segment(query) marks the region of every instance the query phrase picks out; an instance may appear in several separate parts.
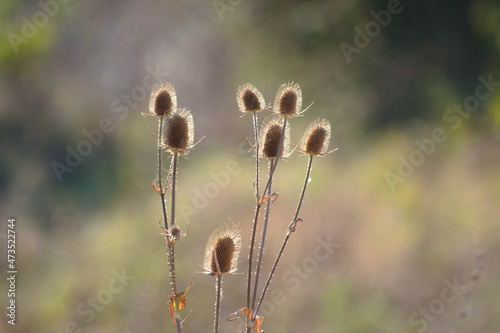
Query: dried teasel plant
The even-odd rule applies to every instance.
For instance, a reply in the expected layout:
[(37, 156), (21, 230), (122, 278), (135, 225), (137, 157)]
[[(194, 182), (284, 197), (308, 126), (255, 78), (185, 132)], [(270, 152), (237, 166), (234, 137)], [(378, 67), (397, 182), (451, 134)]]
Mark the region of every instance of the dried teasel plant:
[[(246, 83), (238, 87), (236, 94), (236, 99), (240, 112), (244, 114), (251, 112), (253, 115), (254, 143), (254, 149), (257, 156), (259, 155), (260, 149), (259, 144), (258, 119), (257, 112), (261, 111), (267, 108), (264, 98), (262, 94), (252, 83)], [(259, 191), (259, 160), (260, 159), (256, 158), (256, 176), (255, 191), (257, 195)]]
[[(254, 189), (257, 201), (253, 222), (248, 263), (247, 284), (247, 298), (246, 307), (238, 311), (245, 314), (248, 332), (256, 327), (254, 327), (256, 315), (254, 312), (259, 279), (265, 243), (267, 227), (270, 213), (271, 198), (275, 199), (277, 195), (272, 194), (272, 181), (279, 159), (288, 156), (289, 136), (289, 129), (288, 118), (294, 117), (303, 112), (300, 111), (302, 104), (302, 93), (299, 85), (294, 83), (285, 83), (280, 86), (276, 95), (273, 112), (278, 116), (265, 120), (259, 136), (257, 134), (258, 125), (255, 116), (254, 121), (256, 168), (256, 179), (254, 182)], [(240, 111), (250, 110), (255, 106), (256, 95), (247, 87), (254, 87), (248, 84), (246, 84), (237, 89), (237, 99)], [(253, 263), (253, 256), (255, 245), (256, 232), (261, 208), (266, 201), (266, 210), (255, 274), (255, 278), (252, 289)], [(259, 158), (269, 159), (269, 175), (264, 189), (261, 194), (259, 187)]]
[[(302, 92), (299, 85), (293, 82), (281, 84), (276, 94), (273, 109), (266, 105), (262, 93), (249, 82), (237, 88), (236, 97), (239, 111), (244, 114), (253, 113), (254, 140), (253, 149), (255, 153), (256, 165), (256, 177), (253, 184), (256, 200), (255, 214), (253, 220), (249, 254), (246, 293), (246, 307), (241, 309), (230, 315), (231, 320), (240, 315), (245, 316), (247, 332), (261, 332), (263, 317), (259, 316), (259, 311), (277, 266), (291, 235), (302, 221), (299, 215), (309, 181), (314, 156), (326, 156), (331, 134), (331, 126), (327, 120), (318, 119), (309, 126), (298, 146), (298, 151), (308, 157), (306, 176), (295, 213), (286, 230), (285, 238), (271, 269), (269, 276), (259, 297), (257, 298), (267, 230), (270, 219), (271, 204), (277, 199), (277, 193), (273, 193), (273, 176), (279, 160), (290, 156), (290, 126), (289, 119), (302, 115), (308, 108), (302, 110)], [(176, 178), (179, 156), (186, 157), (195, 146), (193, 119), (191, 112), (183, 108), (178, 108), (175, 90), (172, 84), (164, 82), (153, 89), (149, 103), (149, 114), (158, 118), (159, 125), (158, 162), (158, 177), (152, 187), (160, 194), (164, 224), (160, 224), (167, 245), (170, 279), (172, 290), (169, 300), (169, 310), (178, 333), (182, 331), (182, 324), (187, 318), (181, 319), (180, 311), (184, 308), (186, 301), (186, 294), (193, 282), (182, 292), (177, 291), (175, 264), (175, 242), (185, 236), (176, 222)], [(222, 276), (236, 273), (241, 243), (241, 234), (237, 227), (230, 225), (217, 230), (209, 238), (205, 252), (204, 273), (216, 277), (216, 293), (214, 331), (219, 332), (220, 305), (222, 296)], [(259, 188), (260, 176), (259, 159), (269, 160), (269, 172), (263, 191)], [(258, 253), (258, 257), (254, 258), (256, 233), (259, 222), (260, 211), (262, 206), (266, 207)], [(265, 120), (259, 129), (257, 113), (263, 110), (271, 111), (275, 114)], [(169, 153), (170, 166), (167, 171), (162, 169), (162, 155), (165, 151)], [(170, 223), (168, 223), (166, 196), (168, 188), (171, 188), (170, 201)], [(166, 177), (162, 181), (162, 172), (166, 172)]]
[(247, 83), (238, 87), (236, 96), (237, 102), (239, 109), (239, 111), (244, 113), (251, 112), (257, 112), (261, 111), (266, 108), (265, 101), (263, 96), (261, 92), (253, 85), (249, 83)]
[[(158, 117), (158, 176), (153, 185), (153, 188), (160, 196), (162, 208), (163, 222), (160, 226), (167, 245), (167, 255), (169, 268), (170, 282), (172, 291), (169, 300), (169, 309), (170, 315), (176, 327), (177, 333), (182, 332), (182, 323), (184, 322), (181, 318), (180, 312), (185, 305), (186, 295), (192, 284), (183, 292), (178, 292), (177, 287), (175, 265), (175, 249), (174, 242), (178, 240), (187, 234), (182, 234), (180, 228), (176, 223), (175, 214), (176, 204), (175, 200), (176, 190), (176, 179), (178, 156), (185, 156), (193, 149), (194, 135), (193, 118), (190, 111), (177, 108), (177, 98), (174, 86), (170, 83), (164, 82), (153, 88), (149, 102), (149, 110), (151, 115)], [(170, 167), (165, 180), (163, 182), (162, 171), (162, 152), (165, 150), (169, 151), (171, 158)], [(172, 189), (170, 198), (171, 206), (170, 214), (171, 221), (169, 226), (166, 203), (166, 192), (169, 185)]]
[(152, 114), (161, 118), (168, 118), (177, 108), (177, 98), (174, 86), (168, 82), (164, 82), (159, 84), (154, 87), (150, 97), (149, 105), (149, 109)]
[(258, 318), (257, 314), (268, 289), (273, 276), (284, 250), (291, 235), (295, 231), (297, 226), (302, 221), (299, 217), (298, 218), (306, 191), (307, 186), (310, 181), (310, 175), (312, 167), (313, 156), (323, 156), (327, 153), (331, 131), (330, 123), (326, 120), (322, 119), (318, 119), (309, 126), (304, 134), (302, 141), (302, 150), (304, 154), (309, 155), (309, 159), (307, 165), (306, 174), (302, 190), (300, 195), (298, 204), (292, 221), (289, 225), (286, 235), (270, 273), (252, 318), (254, 321)]
[(239, 253), (241, 249), (241, 234), (237, 227), (233, 225), (221, 228), (213, 232), (208, 240), (205, 252), (205, 258), (203, 266), (205, 274), (212, 275), (212, 276), (221, 275), (219, 276), (236, 273)]
[(192, 113), (186, 109), (181, 109), (172, 114), (167, 120), (167, 129), (164, 138), (164, 147), (173, 154), (177, 153), (182, 156), (186, 156), (194, 146), (193, 144), (194, 140), (194, 127)]
[(287, 117), (294, 117), (301, 114), (302, 100), (302, 91), (299, 85), (295, 83), (291, 82), (292, 83), (285, 83), (280, 86), (277, 92), (275, 97), (274, 108), (274, 112), (280, 115)]
[(327, 152), (331, 134), (331, 126), (329, 122), (324, 119), (318, 119), (308, 126), (301, 141), (300, 151), (304, 154), (312, 156), (323, 156), (327, 154)]
[(257, 222), (262, 202), (260, 195), (260, 189), (259, 185), (260, 179), (260, 170), (259, 161), (261, 153), (261, 149), (259, 141), (259, 133), (257, 112), (267, 108), (262, 94), (254, 85), (247, 83), (238, 87), (236, 94), (236, 99), (240, 112), (246, 113), (251, 112), (253, 113), (254, 145), (253, 148), (255, 150), (256, 162), (256, 177), (254, 183), (254, 191), (257, 202), (257, 206), (253, 223), (248, 264), (247, 285), (247, 305), (246, 309), (250, 309), (251, 282), (253, 257), (254, 248), (257, 226)]
[(171, 178), (171, 183), (169, 184), (171, 187), (171, 230), (173, 230), (169, 233), (175, 237), (174, 232), (177, 229), (181, 230), (176, 224), (175, 214), (176, 210), (175, 199), (176, 201), (176, 182), (177, 168), (179, 155), (184, 157), (188, 155), (190, 151), (194, 148), (194, 126), (192, 114), (189, 110), (184, 108), (176, 111), (167, 119), (167, 127), (165, 132), (163, 145), (171, 154), (172, 158), (172, 162), (169, 174)]
[[(259, 298), (257, 298), (259, 279), (265, 245), (266, 233), (270, 217), (271, 204), (277, 197), (277, 193), (272, 193), (273, 176), (279, 160), (289, 156), (290, 128), (289, 119), (302, 115), (310, 106), (302, 111), (302, 92), (299, 84), (293, 83), (283, 83), (277, 91), (272, 111), (276, 116), (265, 120), (258, 137), (256, 136), (254, 149), (257, 162), (256, 180), (253, 182), (257, 200), (250, 243), (247, 279), (247, 300), (246, 307), (234, 312), (228, 319), (234, 319), (240, 315), (244, 315), (246, 322), (246, 332), (260, 332), (263, 318), (258, 313), (269, 286), (274, 273), (290, 237), (302, 220), (298, 217), (310, 178), (313, 157), (326, 155), (331, 134), (331, 127), (328, 121), (320, 119), (312, 123), (307, 130), (300, 144), (299, 151), (309, 156), (306, 172), (306, 178), (299, 199), (298, 205), (292, 220), (288, 226), (282, 246), (274, 262), (269, 276)], [(251, 90), (247, 90), (246, 99), (243, 98), (246, 84), (237, 90), (238, 105), (241, 112), (250, 112), (257, 104), (256, 99)], [(253, 256), (256, 230), (258, 225), (260, 209), (264, 203), (266, 208), (258, 256), (255, 270), (252, 270), (254, 260)], [(269, 174), (263, 191), (259, 192), (259, 181), (258, 162), (260, 158), (267, 159), (269, 163)], [(254, 128), (258, 126), (255, 121)]]
[[(262, 194), (266, 198), (271, 198), (273, 178), (273, 172), (277, 163), (278, 159), (288, 157), (288, 153), (290, 142), (290, 125), (285, 123), (285, 119), (281, 117), (272, 116), (264, 121), (261, 131), (261, 137), (259, 143), (262, 148), (260, 157), (269, 160), (269, 172), (268, 181), (266, 187), (267, 191)], [(266, 200), (266, 207), (259, 248), (259, 252), (255, 274), (255, 280), (253, 288), (253, 293), (250, 310), (255, 310), (255, 305), (258, 286), (264, 251), (268, 225), (269, 221), (272, 200)]]
[[(302, 91), (299, 85), (293, 82), (290, 82), (280, 85), (275, 97), (274, 107), (272, 111), (283, 118), (282, 137), (278, 146), (277, 155), (281, 156), (282, 145), (285, 143), (284, 136), (286, 133), (286, 129), (288, 125), (288, 119), (302, 115), (312, 104), (305, 109), (301, 111), (302, 103)], [(278, 160), (276, 160), (272, 167), (268, 181), (263, 192), (266, 193), (270, 185), (270, 181), (278, 164)]]
[[(264, 123), (261, 130), (261, 135), (259, 143), (262, 148), (260, 157), (266, 159), (273, 161), (277, 158), (283, 158), (287, 156), (290, 143), (290, 126), (288, 125), (284, 127), (284, 118), (270, 117)], [(285, 130), (283, 134), (283, 126)]]
[(208, 241), (205, 252), (205, 258), (203, 266), (205, 273), (212, 276), (216, 276), (216, 296), (214, 322), (214, 332), (217, 333), (219, 328), (220, 309), (220, 305), (222, 293), (222, 276), (235, 273), (237, 269), (238, 260), (241, 247), (241, 237), (240, 232), (236, 226), (227, 226), (213, 232)]

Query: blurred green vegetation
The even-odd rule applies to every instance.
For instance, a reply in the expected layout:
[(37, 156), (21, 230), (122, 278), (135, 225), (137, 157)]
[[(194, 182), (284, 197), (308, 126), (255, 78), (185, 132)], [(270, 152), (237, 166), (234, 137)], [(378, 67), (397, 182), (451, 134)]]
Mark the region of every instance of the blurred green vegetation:
[[(302, 86), (305, 107), (315, 101), (303, 117), (292, 120), (292, 142), (298, 143), (306, 126), (318, 116), (331, 120), (333, 131), (331, 147), (339, 150), (314, 162), (310, 185), (301, 214), (304, 222), (292, 237), (270, 289), (283, 291), (286, 302), (268, 306), (263, 328), (270, 332), (417, 332), (422, 326), (410, 320), (412, 315), (441, 297), (445, 279), (471, 287), (470, 293), (447, 305), (424, 329), (429, 332), (497, 332), (500, 325), (500, 246), (500, 175), (500, 93), (496, 90), (454, 128), (444, 114), (476, 93), (479, 77), (500, 81), (500, 3), (496, 1), (401, 1), (402, 10), (347, 63), (339, 44), (355, 45), (356, 27), (362, 29), (375, 19), (370, 11), (387, 10), (389, 1), (223, 1), (228, 7), (220, 13), (211, 1), (161, 1), (147, 3), (127, 1), (50, 3), (53, 13), (28, 39), (25, 24), (44, 11), (39, 2), (5, 0), (0, 8), (0, 126), (1, 139), (0, 200), (2, 219), (17, 217), (18, 315), (16, 328), (0, 319), (0, 332), (64, 332), (67, 323), (74, 322), (82, 332), (174, 332), (167, 310), (169, 286), (165, 244), (157, 224), (161, 217), (159, 199), (150, 186), (156, 176), (156, 122), (140, 113), (147, 112), (148, 96), (136, 95), (128, 105), (123, 96), (139, 91), (151, 69), (159, 68), (176, 87), (179, 105), (193, 110), (196, 138), (206, 137), (180, 165), (178, 203), (194, 206), (193, 200), (231, 160), (243, 170), (192, 216), (178, 214), (178, 224), (190, 233), (176, 248), (179, 285), (186, 287), (193, 275), (195, 283), (188, 296), (186, 332), (206, 331), (213, 321), (214, 279), (199, 273), (209, 233), (230, 219), (242, 227), (243, 248), (239, 272), (244, 272), (254, 203), (252, 188), (254, 166), (245, 142), (252, 130), (250, 117), (239, 118), (234, 95), (239, 84), (253, 82), (271, 104), (280, 83), (293, 80)], [(265, 277), (292, 216), (304, 177), (306, 158), (294, 154), (287, 163), (280, 163), (275, 186), (280, 198), (274, 204), (264, 271)], [(98, 129), (103, 118), (109, 118), (115, 128), (59, 181), (52, 163), (66, 163), (68, 149), (76, 149), (86, 138), (82, 131)], [(286, 279), (293, 267), (314, 256), (319, 237), (330, 237), (339, 247), (295, 288)], [(428, 141), (437, 127), (447, 135), (415, 169), (392, 186), (386, 180), (387, 171), (397, 175), (403, 159), (407, 161), (420, 150), (415, 141)], [(124, 271), (135, 278), (91, 319), (80, 311), (90, 310), (89, 299), (108, 289), (114, 273)], [(244, 273), (225, 279), (222, 317), (244, 306)], [(222, 321), (222, 331), (233, 332), (238, 323)], [(472, 281), (469, 274), (481, 266), (479, 281)], [(13, 46), (12, 33), (26, 41)], [(116, 101), (129, 112), (116, 112)], [(0, 246), (5, 249), (6, 237), (0, 237)], [(475, 259), (478, 252), (485, 253), (482, 261)], [(7, 256), (1, 255), (0, 263), (5, 267)], [(5, 279), (0, 282), (1, 291), (8, 285)]]

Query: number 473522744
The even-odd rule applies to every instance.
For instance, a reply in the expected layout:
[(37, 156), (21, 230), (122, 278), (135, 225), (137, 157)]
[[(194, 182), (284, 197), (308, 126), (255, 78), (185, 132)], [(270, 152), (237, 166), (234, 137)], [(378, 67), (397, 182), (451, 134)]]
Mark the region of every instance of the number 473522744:
[(16, 240), (15, 229), (14, 231), (15, 224), (15, 220), (13, 219), (9, 219), (8, 222), (8, 257), (9, 269), (14, 271), (15, 267), (15, 256)]

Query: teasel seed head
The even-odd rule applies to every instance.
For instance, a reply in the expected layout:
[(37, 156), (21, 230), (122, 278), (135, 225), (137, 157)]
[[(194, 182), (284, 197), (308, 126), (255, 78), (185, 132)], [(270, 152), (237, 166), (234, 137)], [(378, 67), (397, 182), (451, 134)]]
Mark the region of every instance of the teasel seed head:
[[(265, 121), (260, 132), (260, 140), (259, 144), (261, 148), (261, 156), (260, 157), (273, 160), (277, 157), (279, 148), (279, 144), (281, 139), (283, 127), (284, 120), (283, 118), (274, 116), (267, 119)], [(279, 158), (286, 157), (289, 148), (290, 140), (290, 130), (289, 123), (287, 123), (283, 140), (283, 143)]]
[(156, 116), (162, 118), (166, 118), (170, 116), (176, 110), (177, 106), (177, 98), (176, 93), (174, 87), (170, 82), (164, 82), (159, 84), (154, 87), (150, 97), (149, 108), (150, 112)]
[(238, 87), (236, 96), (238, 105), (240, 111), (244, 113), (249, 112), (256, 112), (260, 111), (265, 108), (265, 101), (263, 96), (259, 90), (253, 85), (249, 83), (244, 84)]
[(296, 116), (301, 113), (302, 101), (302, 92), (300, 87), (298, 84), (291, 82), (293, 83), (285, 83), (280, 86), (276, 95), (274, 105), (274, 112), (278, 114), (287, 117), (291, 117)]
[(169, 229), (169, 233), (170, 235), (173, 239), (177, 239), (180, 238), (181, 234), (181, 230), (179, 226), (175, 225), (174, 225)]
[(194, 127), (192, 113), (186, 109), (180, 109), (173, 113), (167, 120), (167, 126), (164, 138), (164, 144), (165, 148), (175, 153), (175, 151), (184, 156), (188, 154), (193, 147), (194, 135)]
[(208, 241), (205, 253), (205, 258), (203, 267), (205, 271), (205, 273), (213, 276), (218, 275), (220, 276), (236, 272), (237, 268), (239, 253), (241, 249), (241, 235), (236, 226), (226, 226), (213, 232)]
[(331, 128), (330, 124), (327, 120), (323, 119), (318, 119), (309, 125), (306, 131), (302, 140), (302, 145), (301, 149), (304, 154), (315, 156), (321, 156), (326, 154), (328, 149), (331, 132)]

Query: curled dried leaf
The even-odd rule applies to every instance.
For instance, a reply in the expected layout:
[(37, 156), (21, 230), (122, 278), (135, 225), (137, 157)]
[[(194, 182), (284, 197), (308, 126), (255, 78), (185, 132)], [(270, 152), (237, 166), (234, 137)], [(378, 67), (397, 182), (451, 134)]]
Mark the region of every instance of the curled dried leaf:
[[(188, 286), (186, 290), (182, 292), (175, 295), (170, 296), (169, 307), (169, 313), (175, 325), (176, 321), (177, 320), (181, 320), (180, 312), (184, 307), (186, 303), (186, 295), (188, 291), (189, 291), (193, 284), (193, 277), (189, 286)], [(188, 318), (186, 317), (187, 318), (181, 322), (183, 322)]]
[(254, 312), (245, 307), (238, 310), (232, 313), (231, 313), (227, 319), (229, 321), (233, 321), (238, 319), (239, 318), (244, 318), (242, 319), (247, 320), (250, 324), (251, 331), (257, 333), (263, 333), (262, 328), (261, 330), (263, 318), (265, 317), (258, 316), (258, 315), (253, 318), (254, 316)]

